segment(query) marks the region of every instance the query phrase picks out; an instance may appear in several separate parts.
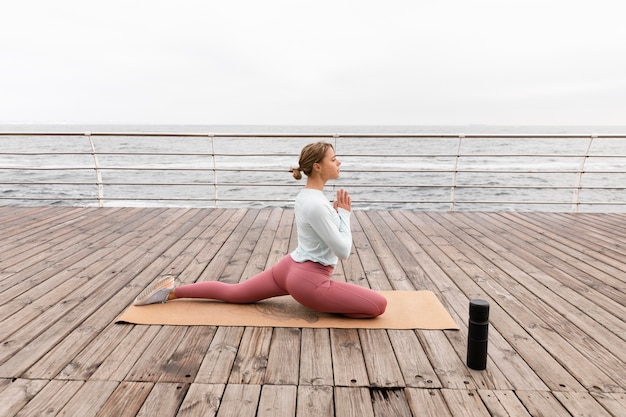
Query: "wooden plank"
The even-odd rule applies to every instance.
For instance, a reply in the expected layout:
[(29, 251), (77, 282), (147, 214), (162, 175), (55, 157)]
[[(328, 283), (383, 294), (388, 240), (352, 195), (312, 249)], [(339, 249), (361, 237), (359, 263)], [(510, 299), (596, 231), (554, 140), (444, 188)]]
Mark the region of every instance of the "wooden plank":
[[(412, 290), (416, 288), (409, 279), (406, 273), (394, 256), (392, 252), (366, 213), (357, 210), (354, 214), (355, 219), (358, 220), (359, 230), (364, 233), (357, 233), (355, 243), (357, 251), (362, 260), (366, 274), (374, 275), (373, 281), (379, 279), (382, 274), (389, 282), (389, 286), (396, 290)], [(385, 284), (379, 284), (381, 289)], [(370, 254), (370, 247), (372, 254)]]
[[(29, 207), (2, 205), (0, 208), (0, 223), (7, 232), (15, 231), (20, 232), (24, 230), (23, 225), (26, 224), (34, 224), (42, 219), (48, 219), (54, 216), (54, 213), (66, 213), (69, 209), (66, 207), (40, 206)], [(13, 234), (8, 232), (4, 237), (8, 238)], [(75, 211), (82, 211), (81, 208), (76, 207)]]
[(125, 417), (132, 417), (136, 416), (153, 387), (154, 383), (144, 382), (121, 382), (118, 386), (107, 400), (102, 406), (95, 417), (106, 417), (110, 416)]
[[(516, 290), (514, 298), (511, 294), (505, 299), (507, 310), (519, 321), (526, 322), (530, 334), (546, 348), (561, 360), (576, 365), (567, 370), (588, 387), (600, 387), (604, 390), (611, 391), (617, 384), (610, 376), (616, 377), (612, 368), (620, 362), (598, 344), (594, 344), (592, 340), (584, 340), (588, 336), (562, 317), (559, 313), (555, 312), (553, 306), (561, 302), (561, 298), (556, 296), (544, 303), (537, 299), (536, 294), (529, 293), (523, 286), (519, 286)], [(491, 295), (508, 293), (504, 287), (492, 281), (489, 287), (483, 286)], [(589, 344), (594, 347), (593, 354), (589, 354)], [(506, 281), (508, 274), (498, 279)], [(602, 365), (600, 361), (607, 361), (608, 366)], [(560, 333), (554, 332), (554, 328), (560, 328)], [(600, 355), (595, 355), (598, 351), (603, 353)]]
[[(574, 256), (567, 246), (554, 247), (549, 240), (543, 239), (541, 234), (532, 234), (532, 231), (522, 228), (513, 222), (506, 222), (509, 229), (509, 235), (513, 241), (518, 241), (527, 242), (529, 237), (534, 240), (532, 245), (524, 244), (524, 249), (529, 253), (541, 258), (545, 262), (549, 263), (552, 267), (560, 270), (566, 273), (570, 278), (574, 278), (588, 287), (595, 288), (601, 293), (619, 303), (623, 302), (626, 293), (623, 291), (615, 291), (616, 288), (620, 289), (623, 282), (614, 276), (621, 275), (623, 271), (614, 271), (614, 274), (609, 274), (599, 269), (592, 265), (582, 262), (580, 258), (587, 258), (585, 254), (578, 252)], [(493, 217), (480, 214), (480, 216), (495, 222), (500, 220)], [(497, 223), (492, 227), (499, 227)]]
[(335, 398), (335, 408), (337, 416), (348, 417), (373, 417), (375, 416), (369, 389), (362, 387), (350, 387), (336, 386), (334, 394)]
[[(494, 302), (476, 282), (481, 280), (485, 270), (492, 271), (492, 266), (487, 262), (480, 271), (470, 272), (476, 277), (472, 279), (463, 279), (457, 270), (464, 274), (463, 270), (456, 264), (446, 266), (450, 271), (448, 275), (469, 298), (485, 298), (492, 303), (491, 308), (490, 320), (493, 327), (490, 337), (493, 341), (494, 333), (499, 332), (506, 340), (505, 344), (501, 338), (496, 338), (497, 344), (490, 348), (490, 356), (499, 355), (498, 366), (505, 368), (509, 376), (508, 380), (518, 389), (528, 388), (533, 389), (545, 389), (544, 383), (554, 389), (562, 389), (566, 386), (572, 389), (583, 389), (578, 381), (557, 362), (536, 340), (529, 336), (528, 331), (524, 324), (516, 321), (508, 307), (504, 309), (500, 307), (500, 303)], [(466, 253), (471, 255), (463, 262), (459, 258), (458, 262), (474, 271), (474, 265), (481, 259), (471, 248), (477, 248), (480, 243), (465, 237), (473, 246), (466, 245), (464, 240), (458, 238), (456, 234), (460, 232), (458, 228), (451, 226), (460, 222), (456, 219), (459, 215), (446, 215), (445, 217), (437, 216), (441, 228), (449, 229), (453, 234), (446, 235), (449, 242), (448, 252), (454, 252), (457, 258)], [(418, 227), (414, 230), (430, 235), (439, 236), (442, 232), (434, 229), (412, 213), (408, 213), (409, 219)], [(473, 222), (468, 222), (463, 228), (464, 232), (477, 229), (479, 225)], [(469, 308), (465, 307), (462, 313), (466, 321)], [(516, 300), (511, 296), (506, 296), (505, 301), (510, 302)], [(515, 360), (518, 353), (525, 361)], [(428, 217), (434, 217), (434, 213), (428, 213)], [(502, 298), (498, 291), (497, 298)], [(523, 374), (528, 378), (520, 378)], [(462, 247), (462, 252), (456, 249)], [(533, 371), (527, 368), (529, 364)], [(479, 388), (488, 388), (487, 385)]]
[[(220, 257), (224, 256), (227, 263), (224, 267), (219, 279), (221, 281), (229, 283), (238, 283), (250, 277), (243, 275), (256, 244), (263, 230), (263, 223), (266, 219), (267, 213), (262, 214), (256, 209), (250, 209), (246, 215), (246, 221), (242, 221), (235, 230), (220, 252)], [(227, 248), (231, 249), (228, 257), (225, 252), (223, 256), (221, 252)]]
[[(623, 268), (623, 261), (624, 251), (620, 249), (619, 243), (616, 239), (616, 232), (626, 225), (626, 220), (621, 224), (614, 225), (609, 229), (601, 230), (600, 219), (605, 216), (594, 215), (592, 219), (588, 216), (565, 216), (552, 213), (541, 214), (533, 212), (533, 215), (520, 216), (513, 217), (506, 215), (507, 219), (519, 222), (526, 227), (530, 227), (549, 236), (556, 242), (573, 247), (580, 252), (584, 252), (598, 261), (600, 267), (606, 264), (618, 269)], [(576, 226), (576, 239), (572, 239), (572, 229)], [(584, 220), (593, 220), (592, 224)]]
[(452, 416), (457, 417), (490, 417), (491, 415), (481, 398), (475, 390), (461, 390), (443, 389), (442, 394), (450, 411)]
[(261, 389), (261, 385), (245, 384), (231, 384), (227, 384), (220, 407), (218, 411), (217, 417), (255, 417), (258, 406)]
[[(577, 306), (581, 313), (568, 315), (565, 311), (560, 313), (564, 315), (575, 322), (579, 317), (585, 319), (588, 317), (596, 321), (595, 326), (599, 325), (607, 328), (613, 335), (609, 334), (605, 333), (596, 339), (600, 342), (605, 342), (604, 346), (608, 347), (612, 345), (612, 336), (618, 334), (622, 339), (626, 340), (626, 334), (620, 334), (623, 322), (622, 318), (626, 313), (624, 305), (619, 305), (614, 301), (602, 295), (594, 288), (573, 282), (566, 274), (558, 274), (564, 278), (558, 280), (552, 276), (548, 277), (543, 278), (541, 281), (544, 285), (568, 301), (568, 303)], [(586, 251), (598, 253), (599, 248), (594, 245)], [(621, 268), (626, 268), (622, 256), (621, 263)], [(543, 291), (537, 291), (539, 296), (543, 295)], [(620, 349), (617, 353), (624, 352), (624, 349)], [(598, 329), (602, 332), (602, 327)]]
[[(70, 275), (70, 269), (74, 270), (79, 263), (88, 263), (90, 258), (93, 263), (115, 248), (104, 249), (100, 254), (94, 252), (93, 246), (97, 243), (100, 248), (112, 241), (117, 241), (116, 247), (122, 246), (131, 238), (126, 236), (115, 233), (116, 228), (108, 224), (110, 220), (102, 224), (99, 234), (97, 225), (93, 226), (93, 234), (81, 233), (71, 237), (63, 236), (59, 242), (55, 242), (53, 250), (46, 251), (43, 259), (34, 260), (30, 257), (28, 263), (14, 268), (16, 272), (9, 280), (5, 280), (0, 286), (1, 296), (11, 300), (15, 302), (25, 298), (30, 302), (44, 295), (64, 281), (59, 279), (57, 275), (74, 276), (79, 270)], [(0, 310), (0, 317), (6, 317), (5, 313)], [(91, 231), (92, 227), (84, 226)], [(18, 309), (12, 309), (14, 313)], [(137, 217), (141, 217), (138, 212)]]
[(13, 416), (26, 406), (37, 394), (45, 388), (49, 381), (45, 380), (17, 379), (13, 381), (0, 392), (0, 415), (5, 416)]
[[(111, 248), (100, 248), (86, 258), (79, 261), (85, 267), (65, 265), (63, 267), (63, 271), (54, 275), (54, 279), (49, 279), (45, 281), (45, 286), (39, 285), (35, 286), (25, 294), (28, 298), (29, 302), (29, 308), (18, 312), (10, 319), (17, 320), (22, 324), (19, 329), (24, 330), (25, 324), (34, 316), (42, 320), (41, 309), (46, 310), (51, 306), (60, 303), (62, 300), (67, 306), (67, 294), (71, 294), (85, 281), (101, 272), (108, 265), (120, 257), (122, 253), (127, 253), (128, 249), (123, 247), (130, 239), (132, 236), (121, 239), (115, 239)], [(33, 337), (37, 335), (33, 330), (27, 330), (29, 335)], [(32, 301), (38, 297), (36, 304)], [(105, 246), (110, 242), (104, 241)], [(4, 333), (2, 337), (6, 337), (7, 333)], [(158, 217), (153, 221), (158, 222)], [(16, 318), (18, 313), (21, 318)], [(40, 283), (32, 281), (33, 284)]]
[(266, 269), (268, 263), (268, 259), (276, 231), (280, 222), (281, 212), (278, 208), (273, 210), (261, 210), (256, 221), (263, 224), (262, 230), (259, 236), (254, 235), (245, 237), (243, 241), (249, 241), (254, 247), (242, 273), (241, 281), (245, 280), (261, 272)]
[(244, 327), (219, 327), (216, 332), (202, 361), (197, 374), (195, 382), (204, 383), (226, 384), (230, 375), (244, 331)]
[(229, 377), (228, 384), (260, 384), (264, 381), (273, 329), (266, 327), (246, 327), (233, 365), (232, 371)]
[[(139, 250), (140, 257), (128, 266), (141, 266), (141, 268), (129, 268), (128, 274), (134, 287), (124, 287), (118, 292), (119, 306), (119, 311), (131, 302), (134, 297), (157, 277), (168, 274), (169, 268), (178, 255), (189, 245), (187, 239), (191, 239), (197, 236), (198, 225), (203, 225), (207, 217), (202, 210), (195, 209), (184, 212), (181, 216), (167, 220), (165, 228), (161, 225), (137, 235), (136, 238), (140, 240), (139, 247), (143, 246), (148, 250), (142, 254)], [(150, 236), (149, 241), (143, 241), (143, 234)], [(128, 257), (135, 257), (134, 250)]]
[(333, 385), (333, 360), (331, 352), (330, 333), (329, 329), (316, 329), (302, 328), (301, 345), (300, 350), (301, 354), (300, 361), (300, 372), (299, 385), (329, 386)]
[(441, 390), (410, 388), (405, 389), (409, 406), (412, 412), (413, 416), (428, 417), (448, 417), (452, 416), (447, 406)]
[(389, 250), (396, 259), (415, 289), (422, 290), (422, 289), (435, 290), (435, 286), (424, 269), (422, 264), (415, 262), (416, 256), (423, 252), (417, 246), (409, 248), (406, 243), (399, 238), (399, 233), (405, 233), (401, 226), (394, 230), (394, 228), (385, 223), (385, 219), (390, 219), (387, 212), (372, 211), (367, 213), (376, 228), (389, 248)]
[[(64, 211), (58, 216), (43, 220), (38, 223), (29, 223), (27, 228), (23, 224), (17, 228), (20, 234), (11, 236), (12, 230), (3, 231), (3, 240), (0, 246), (2, 253), (0, 260), (0, 265), (3, 269), (15, 271), (21, 270), (27, 265), (32, 264), (31, 259), (35, 258), (41, 260), (41, 256), (46, 256), (48, 250), (54, 249), (56, 243), (63, 242), (63, 237), (81, 232), (80, 226), (88, 222), (92, 222), (95, 216), (88, 216), (86, 212), (81, 210), (75, 210), (70, 212)], [(67, 227), (74, 222), (73, 228)]]
[(409, 330), (390, 330), (386, 330), (390, 340), (406, 385), (408, 387), (431, 388), (441, 388), (442, 385), (435, 371), (431, 365), (425, 351), (416, 335), (415, 331)]
[(626, 416), (626, 392), (616, 393), (603, 393), (593, 392), (589, 394), (591, 394), (611, 415), (615, 417)]
[(256, 417), (291, 417), (295, 416), (297, 399), (297, 387), (294, 385), (263, 385), (257, 412)]
[[(551, 227), (558, 215), (552, 215), (547, 223), (540, 223), (536, 225), (533, 221), (535, 216), (531, 215), (522, 217), (502, 213), (502, 216), (509, 220), (525, 233), (540, 233), (546, 239), (543, 239), (550, 253), (558, 253), (553, 251), (557, 250), (577, 260), (576, 264), (582, 267), (591, 267), (611, 277), (608, 281), (605, 276), (596, 276), (602, 283), (620, 286), (621, 281), (618, 277), (622, 275), (624, 263), (615, 258), (605, 255), (610, 250), (618, 249), (616, 245), (601, 251), (597, 242), (592, 246), (585, 241), (585, 228), (578, 228), (575, 234), (571, 233), (572, 229), (572, 222), (561, 223), (562, 227), (555, 229)], [(626, 222), (620, 226), (626, 226)], [(617, 230), (622, 229), (618, 225)]]
[(196, 375), (200, 364), (204, 356), (217, 329), (212, 326), (191, 326), (186, 328), (184, 335), (180, 341), (176, 344), (175, 348), (169, 356), (164, 356), (158, 361), (165, 364), (164, 369), (159, 378), (159, 382), (190, 382), (194, 381)]
[(202, 234), (209, 223), (212, 223), (207, 227), (211, 229), (214, 216), (206, 216), (203, 211), (198, 210), (192, 219), (185, 221), (183, 225), (179, 225), (176, 235), (181, 237), (170, 241), (162, 239), (160, 243), (153, 248), (160, 254), (156, 258), (143, 269), (139, 271), (131, 283), (136, 285), (123, 287), (118, 293), (114, 300), (116, 303), (116, 310), (121, 313), (136, 295), (141, 290), (155, 279), (155, 277), (170, 274), (177, 271), (181, 266), (182, 262), (193, 261), (188, 257), (180, 255), (189, 250), (189, 246)]
[(571, 415), (585, 415), (597, 417), (611, 417), (611, 413), (604, 408), (590, 393), (584, 392), (553, 392), (554, 395), (567, 410)]
[(386, 331), (381, 329), (359, 329), (358, 331), (365, 363), (369, 377), (370, 387), (377, 387), (381, 388), (392, 387), (402, 387), (406, 386), (393, 348)]
[(169, 378), (174, 378), (174, 375), (168, 375), (168, 365), (169, 360), (177, 350), (178, 346), (187, 332), (187, 328), (183, 326), (159, 326), (161, 327), (159, 332), (131, 369), (126, 378), (127, 380), (136, 381), (147, 381), (151, 382), (164, 381), (165, 375)]
[[(98, 368), (106, 359), (110, 354), (131, 331), (132, 326), (112, 325), (100, 332), (96, 342), (91, 344), (79, 354), (71, 359), (59, 372), (57, 377), (61, 379), (74, 379), (87, 380)], [(25, 375), (48, 373), (45, 371), (41, 371), (31, 368)]]
[(86, 228), (87, 224), (93, 220), (88, 217), (82, 219), (83, 223), (74, 228), (68, 228), (61, 225), (47, 225), (45, 235), (41, 232), (32, 234), (23, 239), (9, 242), (3, 239), (6, 244), (2, 245), (2, 254), (0, 258), (0, 266), (5, 271), (29, 273), (29, 269), (37, 271), (42, 271), (42, 262), (55, 252), (58, 256), (63, 254), (56, 250), (58, 245), (63, 246), (67, 249), (71, 250), (74, 245), (66, 245), (65, 242), (80, 242), (81, 238), (85, 238), (89, 235), (82, 231), (82, 224)]
[(294, 215), (293, 210), (280, 210), (281, 216), (276, 232), (275, 236), (271, 244), (270, 251), (265, 268), (268, 268), (274, 265), (290, 252), (289, 247), (293, 228), (295, 228)]
[(197, 278), (198, 281), (215, 280), (231, 283), (239, 282), (244, 267), (239, 260), (239, 270), (227, 269), (233, 257), (244, 256), (238, 252), (241, 241), (253, 223), (257, 213), (248, 209), (239, 209), (238, 216), (232, 217), (232, 224), (233, 228), (228, 227), (228, 232), (220, 236), (220, 239), (216, 239), (216, 243), (218, 250)]
[[(462, 292), (450, 277), (457, 279), (464, 278), (468, 275), (453, 262), (449, 252), (454, 253), (454, 248), (449, 248), (449, 243), (440, 235), (428, 236), (422, 232), (431, 230), (428, 224), (416, 228), (402, 213), (382, 213), (381, 217), (398, 238), (415, 257), (413, 262), (420, 264), (432, 283), (427, 287), (436, 293), (457, 323), (467, 323), (469, 299), (467, 291)], [(429, 335), (443, 350), (449, 352), (456, 351), (456, 355), (464, 362), (466, 354), (467, 328), (461, 324), (460, 331)], [(492, 364), (487, 372), (468, 374), (474, 383), (473, 387), (487, 387), (506, 386), (508, 382), (500, 370)], [(448, 383), (457, 388), (463, 387), (468, 388), (468, 375), (457, 375), (458, 380), (453, 380), (453, 374), (446, 375)], [(510, 346), (506, 345), (507, 351), (511, 351)]]
[[(93, 213), (97, 209), (92, 209), (80, 207), (55, 207), (49, 206), (31, 207), (9, 206), (2, 206), (3, 212), (1, 217), (3, 228), (6, 232), (4, 236), (6, 239), (14, 242), (36, 232), (46, 229), (50, 224), (63, 223), (63, 218), (70, 218), (84, 215), (89, 212)], [(28, 225), (27, 229), (23, 225)]]
[(418, 333), (418, 337), (425, 350), (428, 357), (440, 380), (443, 387), (454, 389), (472, 389), (476, 388), (476, 384), (464, 362), (465, 358), (461, 359), (450, 344), (443, 333), (437, 332), (426, 331)]
[[(230, 235), (244, 216), (246, 211), (242, 209), (237, 210), (220, 212), (216, 220), (200, 235), (200, 239), (206, 240), (206, 245), (197, 251), (194, 255), (192, 262), (188, 264), (186, 268), (179, 272), (177, 279), (180, 283), (185, 284), (208, 279), (212, 279), (216, 280), (221, 272), (216, 271), (215, 275), (206, 274), (202, 277), (205, 270), (212, 262)], [(177, 272), (176, 270), (171, 272)]]
[(96, 416), (102, 407), (109, 399), (112, 394), (118, 387), (120, 383), (113, 381), (87, 381), (82, 385), (78, 391), (59, 412), (57, 416), (71, 417), (75, 416), (88, 417)]
[[(56, 304), (39, 316), (32, 326), (25, 326), (18, 331), (20, 337), (15, 337), (11, 349), (0, 353), (13, 355), (0, 367), (0, 372), (5, 372), (9, 374), (24, 372), (32, 362), (37, 360), (92, 313), (101, 307), (124, 287), (125, 281), (121, 279), (101, 281), (97, 279), (87, 281), (84, 285), (62, 304)], [(158, 247), (169, 244), (153, 234), (146, 243), (150, 249), (147, 254), (143, 248), (137, 248), (118, 260), (106, 270), (101, 273), (107, 276), (111, 274), (117, 274), (117, 266), (126, 265), (127, 278), (132, 279), (163, 251)], [(185, 227), (174, 225), (168, 225), (165, 229), (175, 240), (179, 233), (184, 233)], [(187, 212), (187, 217), (192, 217), (198, 213), (192, 212)], [(152, 256), (148, 255), (152, 249)], [(186, 211), (177, 211), (182, 214)], [(36, 338), (32, 339), (34, 333)], [(52, 325), (48, 326), (51, 321)]]
[(356, 252), (354, 245), (352, 245), (350, 254), (347, 259), (340, 260), (340, 262), (345, 279), (345, 281), (362, 287), (371, 288), (364, 271), (360, 260), (358, 255)]
[[(101, 326), (91, 326), (92, 315), (83, 326), (72, 332), (31, 367), (23, 373), (24, 377), (31, 378), (53, 378), (64, 370), (70, 373), (79, 370), (85, 372), (80, 379), (88, 380), (90, 372), (93, 372), (100, 362), (104, 360), (111, 350), (130, 332), (131, 326), (109, 325), (105, 330), (101, 330)], [(90, 337), (96, 337), (98, 342), (90, 344), (87, 352), (81, 352), (81, 348), (86, 345)], [(91, 364), (85, 367), (85, 362), (89, 362)]]
[(199, 416), (208, 417), (215, 417), (220, 406), (221, 401), (225, 388), (225, 384), (203, 384), (195, 383), (190, 386), (178, 412), (175, 416), (180, 417), (195, 417)]
[(335, 386), (343, 386), (347, 387), (360, 386), (370, 386), (357, 329), (330, 329), (331, 348), (333, 361), (333, 368), (334, 382)]
[(297, 410), (296, 415), (299, 417), (335, 417), (333, 395), (333, 387), (326, 385), (299, 385), (297, 395)]
[[(178, 277), (178, 281), (181, 281), (179, 275), (193, 264), (197, 257), (200, 253), (204, 254), (211, 240), (223, 225), (220, 221), (226, 211), (223, 209), (210, 209), (202, 211), (202, 217), (198, 223), (184, 236), (180, 238), (172, 248), (178, 245), (182, 248), (178, 253), (170, 255), (172, 259), (165, 269), (159, 275), (171, 275)], [(172, 252), (171, 248), (168, 252)]]
[[(161, 326), (144, 326), (124, 325), (132, 328), (127, 336), (120, 340), (118, 345), (114, 349), (100, 364), (96, 363), (89, 370), (87, 374), (91, 373), (90, 380), (100, 380), (123, 381), (137, 361), (141, 358), (144, 352), (151, 344), (161, 329)], [(80, 371), (72, 368), (66, 368), (58, 378), (70, 378), (77, 377)]]
[(479, 390), (478, 393), (489, 412), (491, 416), (504, 416), (527, 417), (532, 417), (517, 397), (514, 391), (506, 390), (501, 390), (497, 391), (491, 390)]
[(14, 381), (12, 379), (4, 378), (0, 378), (0, 392), (1, 392)]
[[(355, 211), (351, 221), (351, 228), (353, 243), (355, 254), (350, 256), (358, 256), (364, 273), (370, 288), (381, 291), (386, 290), (393, 290), (390, 280), (386, 275), (384, 270), (362, 227), (359, 217)], [(412, 285), (408, 285), (410, 286), (412, 290)]]
[(374, 415), (378, 417), (397, 416), (410, 416), (411, 412), (406, 395), (404, 390), (400, 388), (388, 389), (371, 389), (371, 400), (373, 405)]
[(188, 384), (165, 382), (160, 382), (155, 384), (148, 396), (136, 415), (138, 417), (169, 416), (175, 416), (189, 387)]
[(521, 402), (523, 403), (529, 413), (534, 417), (566, 416), (571, 415), (563, 406), (554, 396), (552, 392), (538, 391), (517, 391), (516, 393)]
[[(588, 298), (593, 303), (607, 306), (605, 308), (608, 312), (612, 312), (619, 317), (626, 313), (626, 308), (623, 303), (615, 300), (600, 292), (599, 289), (609, 286), (608, 280), (603, 279), (595, 285), (593, 281), (581, 281), (580, 278), (594, 278), (583, 274), (571, 274), (571, 270), (574, 269), (574, 265), (578, 264), (581, 257), (593, 257), (591, 261), (595, 267), (600, 267), (612, 259), (604, 255), (607, 249), (598, 247), (596, 242), (589, 244), (591, 247), (579, 245), (575, 242), (581, 240), (577, 233), (571, 233), (569, 241), (562, 238), (562, 243), (557, 247), (562, 248), (577, 245), (581, 251), (575, 253), (576, 258), (572, 267), (565, 267), (561, 272), (560, 270), (554, 271), (554, 268), (548, 270), (552, 272), (550, 275), (567, 289), (572, 289), (574, 294), (578, 293), (580, 299)], [(528, 228), (534, 227), (532, 223), (513, 217), (512, 220), (518, 223), (523, 227), (522, 231)], [(614, 272), (624, 268), (623, 253), (620, 260), (614, 262)], [(617, 287), (611, 287), (619, 292), (618, 288), (626, 289), (623, 283), (617, 282)], [(547, 232), (540, 230), (533, 230), (533, 232), (545, 237)], [(542, 255), (537, 265), (542, 265), (548, 261)], [(612, 276), (617, 279), (623, 274), (617, 272)], [(552, 239), (557, 239), (557, 237), (548, 233), (548, 236)], [(520, 233), (520, 237), (524, 238), (527, 234)], [(570, 224), (570, 228), (574, 227), (574, 224)], [(571, 279), (575, 277), (580, 279)]]
[(301, 329), (295, 328), (274, 328), (272, 336), (272, 340), (270, 346), (266, 372), (264, 380), (264, 384), (279, 385), (293, 385), (294, 387), (298, 384), (299, 378), (301, 335)]
[(75, 394), (81, 388), (84, 383), (83, 381), (50, 381), (31, 401), (14, 416), (19, 417), (25, 417), (51, 415), (56, 415)]

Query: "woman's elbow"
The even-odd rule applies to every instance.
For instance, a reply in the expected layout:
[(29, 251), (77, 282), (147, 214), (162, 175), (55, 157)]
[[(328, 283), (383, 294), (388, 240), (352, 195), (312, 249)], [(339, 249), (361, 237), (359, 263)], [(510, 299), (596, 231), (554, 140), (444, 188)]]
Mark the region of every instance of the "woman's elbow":
[(344, 260), (348, 258), (351, 252), (351, 248), (349, 247), (347, 248), (342, 248), (335, 253), (338, 258), (342, 260)]

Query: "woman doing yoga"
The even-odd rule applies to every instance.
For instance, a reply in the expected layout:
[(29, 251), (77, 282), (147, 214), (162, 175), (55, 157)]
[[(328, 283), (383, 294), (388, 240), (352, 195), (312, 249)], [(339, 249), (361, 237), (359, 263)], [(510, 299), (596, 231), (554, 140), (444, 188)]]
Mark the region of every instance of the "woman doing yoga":
[(346, 190), (340, 189), (333, 204), (324, 196), (323, 189), (327, 181), (339, 178), (341, 162), (336, 158), (333, 146), (322, 141), (305, 146), (300, 154), (299, 167), (291, 170), (295, 179), (301, 179), (303, 172), (307, 178), (306, 185), (296, 197), (294, 209), (298, 240), (298, 247), (270, 268), (240, 283), (230, 284), (217, 281), (206, 281), (175, 287), (174, 278), (170, 276), (163, 278), (147, 288), (135, 299), (134, 305), (161, 303), (178, 298), (198, 298), (218, 300), (233, 303), (251, 303), (269, 298), (288, 294), (305, 306), (321, 312), (341, 314), (353, 318), (373, 318), (385, 312), (387, 301), (380, 293), (351, 283), (332, 281), (331, 276), (339, 258), (346, 259), (351, 252), (352, 238), (350, 227), (351, 199)]

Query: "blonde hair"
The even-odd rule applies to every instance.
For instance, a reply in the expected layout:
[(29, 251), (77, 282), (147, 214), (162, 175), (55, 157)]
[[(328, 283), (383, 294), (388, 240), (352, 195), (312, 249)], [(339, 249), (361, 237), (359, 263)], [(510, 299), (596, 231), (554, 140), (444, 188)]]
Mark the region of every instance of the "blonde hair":
[(306, 176), (310, 176), (313, 170), (313, 165), (316, 163), (320, 163), (324, 158), (329, 148), (334, 149), (332, 144), (324, 142), (317, 142), (306, 145), (300, 153), (299, 166), (296, 168), (292, 168), (289, 170), (293, 175), (296, 180), (300, 180), (303, 172)]

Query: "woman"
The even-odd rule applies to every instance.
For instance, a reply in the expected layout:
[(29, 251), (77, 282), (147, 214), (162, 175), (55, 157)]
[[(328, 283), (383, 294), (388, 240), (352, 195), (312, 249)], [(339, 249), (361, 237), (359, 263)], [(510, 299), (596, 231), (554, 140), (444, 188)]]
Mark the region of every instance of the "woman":
[(307, 177), (306, 185), (296, 197), (294, 208), (298, 239), (298, 247), (272, 267), (239, 284), (229, 284), (217, 281), (206, 281), (175, 287), (173, 276), (166, 277), (147, 288), (135, 299), (134, 305), (159, 303), (178, 298), (198, 298), (219, 300), (232, 303), (251, 303), (265, 299), (289, 294), (300, 303), (317, 311), (340, 314), (354, 318), (372, 318), (382, 314), (386, 307), (386, 299), (380, 294), (367, 288), (348, 283), (332, 281), (331, 276), (339, 258), (346, 259), (350, 254), (352, 239), (350, 228), (351, 198), (345, 190), (339, 189), (335, 203), (331, 204), (322, 192), (326, 182), (339, 177), (341, 162), (336, 158), (333, 146), (323, 141), (306, 145), (300, 154), (299, 167), (291, 170), (295, 179), (301, 179), (303, 172)]

